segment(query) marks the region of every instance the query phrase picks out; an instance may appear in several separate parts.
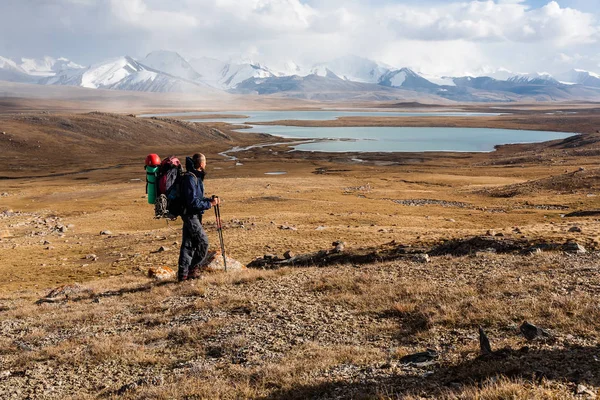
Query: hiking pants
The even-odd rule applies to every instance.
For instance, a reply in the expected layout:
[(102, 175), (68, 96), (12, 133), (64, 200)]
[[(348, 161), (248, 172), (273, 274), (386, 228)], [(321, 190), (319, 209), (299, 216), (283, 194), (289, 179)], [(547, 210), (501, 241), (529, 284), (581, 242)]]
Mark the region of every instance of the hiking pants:
[(182, 215), (183, 225), (183, 230), (178, 269), (178, 280), (182, 280), (187, 279), (190, 270), (204, 261), (208, 253), (209, 243), (208, 238), (201, 224), (201, 216), (199, 219), (198, 215)]

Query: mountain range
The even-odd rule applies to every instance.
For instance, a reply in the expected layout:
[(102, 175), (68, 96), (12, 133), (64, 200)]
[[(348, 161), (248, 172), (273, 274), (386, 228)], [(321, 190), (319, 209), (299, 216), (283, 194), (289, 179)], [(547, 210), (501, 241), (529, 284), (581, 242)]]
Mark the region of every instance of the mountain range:
[(600, 73), (575, 69), (555, 76), (545, 73), (521, 74), (500, 68), (489, 76), (477, 76), (441, 77), (422, 74), (405, 67), (398, 68), (357, 56), (346, 56), (305, 69), (292, 62), (286, 62), (282, 69), (275, 69), (250, 60), (230, 62), (204, 57), (187, 60), (176, 52), (166, 51), (155, 51), (140, 60), (125, 56), (85, 67), (64, 58), (45, 57), (40, 60), (23, 58), (16, 60), (0, 57), (0, 80), (48, 85), (67, 85), (98, 89), (127, 90), (150, 92), (162, 92), (209, 93), (216, 90), (239, 94), (269, 95), (324, 100), (402, 100), (419, 98), (465, 102), (534, 100), (539, 101), (583, 100), (600, 101)]

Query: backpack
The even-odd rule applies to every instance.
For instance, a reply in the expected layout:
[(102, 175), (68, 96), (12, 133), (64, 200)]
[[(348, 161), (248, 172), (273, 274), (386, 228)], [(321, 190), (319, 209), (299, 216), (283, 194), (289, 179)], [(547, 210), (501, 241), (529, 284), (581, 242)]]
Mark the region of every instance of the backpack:
[(158, 194), (166, 194), (175, 182), (178, 176), (182, 175), (182, 166), (178, 158), (174, 156), (170, 156), (162, 160), (162, 161), (159, 167), (158, 176)]
[(187, 172), (184, 174), (179, 172), (165, 193), (160, 194), (155, 203), (155, 218), (166, 218), (174, 220), (185, 212), (185, 200), (182, 195), (183, 179), (185, 175), (192, 175), (197, 185), (197, 178), (192, 172)]

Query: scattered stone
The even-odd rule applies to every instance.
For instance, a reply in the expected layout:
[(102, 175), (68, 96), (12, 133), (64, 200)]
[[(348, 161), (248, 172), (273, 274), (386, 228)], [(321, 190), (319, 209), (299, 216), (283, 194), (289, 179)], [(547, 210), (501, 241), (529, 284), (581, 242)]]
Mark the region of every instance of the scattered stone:
[(576, 394), (579, 395), (587, 395), (589, 400), (590, 399), (595, 399), (597, 398), (597, 394), (592, 390), (588, 388), (584, 385), (582, 384), (578, 384), (576, 390)]
[(318, 231), (322, 231), (326, 229), (326, 227), (324, 226), (319, 226), (314, 230)]
[(568, 253), (579, 254), (583, 254), (587, 253), (587, 250), (581, 245), (575, 242), (567, 242), (562, 246), (562, 250)]
[(584, 172), (585, 170), (585, 168), (584, 167), (580, 167), (578, 170), (578, 172)]
[(500, 233), (495, 234), (494, 236), (497, 237), (504, 237), (504, 234), (500, 232)]
[(493, 353), (490, 342), (486, 334), (481, 326), (479, 326), (478, 331), (479, 329), (479, 333), (480, 353), (481, 355), (485, 356), (493, 354)]
[(472, 204), (461, 202), (448, 201), (433, 199), (405, 199), (403, 200), (393, 200), (393, 202), (401, 205), (414, 207), (418, 207), (431, 205), (435, 205), (443, 207), (469, 208), (473, 208)]
[(437, 351), (431, 349), (427, 349), (426, 351), (405, 356), (400, 359), (401, 364), (414, 364), (418, 366), (420, 365), (424, 365), (428, 364), (437, 359), (439, 355), (438, 355)]
[(568, 231), (568, 232), (573, 233), (581, 233), (582, 231), (582, 229), (581, 228), (577, 226), (575, 226), (571, 227)]
[(68, 300), (70, 296), (81, 294), (91, 294), (94, 292), (90, 289), (76, 283), (60, 286), (52, 290), (43, 298), (37, 301), (36, 304), (49, 303), (53, 303)]
[(52, 243), (50, 242), (47, 240), (46, 239), (43, 243), (43, 245), (49, 245)]
[(278, 228), (282, 230), (288, 230), (295, 231), (299, 230), (295, 227), (286, 225), (282, 225)]
[(98, 256), (95, 254), (89, 254), (84, 257), (83, 258), (83, 259), (91, 261), (95, 261), (94, 262), (98, 260)]
[(415, 254), (412, 259), (413, 259), (413, 261), (420, 263), (428, 263), (431, 261), (429, 255), (425, 253), (421, 253), (423, 254)]
[(100, 232), (100, 235), (112, 235), (113, 233), (109, 230), (104, 230)]
[(157, 253), (166, 252), (170, 251), (170, 248), (163, 246), (162, 246), (156, 251), (154, 252)]
[(28, 344), (22, 341), (18, 340), (14, 340), (13, 343), (22, 351), (33, 351), (34, 349)]
[(514, 233), (518, 234), (522, 234), (522, 232), (520, 228), (519, 227), (515, 227), (513, 230)]
[(285, 259), (292, 259), (295, 255), (292, 251), (288, 250), (289, 251), (286, 251), (283, 255)]
[(272, 254), (265, 254), (263, 257), (264, 260), (270, 260), (277, 259), (277, 256)]
[(163, 281), (166, 280), (175, 279), (176, 275), (176, 272), (171, 268), (167, 266), (163, 266), (155, 268), (153, 267), (148, 270), (148, 276), (149, 278), (153, 278), (159, 281)]
[(449, 219), (446, 219), (446, 221), (454, 223), (456, 222), (456, 220), (451, 218), (447, 218)]
[[(200, 271), (205, 272), (210, 272), (225, 271), (225, 266), (222, 253), (219, 250), (214, 252), (210, 252), (206, 260), (200, 267)], [(234, 259), (226, 256), (227, 272), (238, 272), (246, 269), (246, 266)]]
[(339, 253), (343, 252), (345, 247), (346, 243), (342, 241), (336, 241), (332, 243), (333, 248), (334, 246), (334, 251), (335, 253)]
[(547, 338), (552, 336), (548, 332), (543, 329), (536, 326), (526, 321), (519, 327), (520, 331), (526, 339), (530, 341), (543, 337)]
[(495, 231), (493, 230), (489, 230), (486, 232), (486, 236), (495, 236), (497, 235)]

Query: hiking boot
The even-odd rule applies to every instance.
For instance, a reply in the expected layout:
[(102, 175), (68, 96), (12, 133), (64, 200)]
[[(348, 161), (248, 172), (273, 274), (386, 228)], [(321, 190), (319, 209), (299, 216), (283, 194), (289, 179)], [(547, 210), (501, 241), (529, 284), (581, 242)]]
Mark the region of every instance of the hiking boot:
[(178, 282), (188, 281), (186, 280), (188, 280), (188, 276), (178, 276), (178, 280), (177, 278)]
[(202, 275), (199, 266), (195, 266), (197, 267), (192, 268), (188, 276), (188, 279), (199, 279), (201, 276)]

